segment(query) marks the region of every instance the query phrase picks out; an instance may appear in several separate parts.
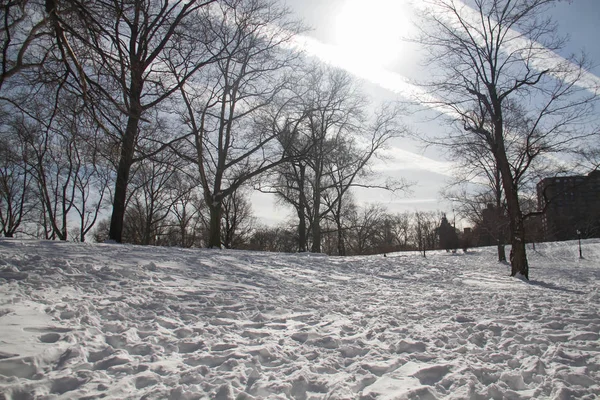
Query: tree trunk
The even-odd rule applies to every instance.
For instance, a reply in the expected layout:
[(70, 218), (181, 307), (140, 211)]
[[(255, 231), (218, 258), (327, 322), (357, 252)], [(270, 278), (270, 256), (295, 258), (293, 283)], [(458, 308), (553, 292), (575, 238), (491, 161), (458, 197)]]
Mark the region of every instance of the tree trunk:
[(144, 229), (142, 239), (142, 245), (146, 245), (147, 246), (152, 244), (152, 226), (151, 221), (147, 220), (144, 223)]
[(339, 197), (335, 218), (336, 225), (337, 231), (337, 236), (338, 244), (337, 242), (338, 252), (338, 256), (346, 256), (345, 240), (344, 242), (343, 228), (341, 220), (342, 206), (342, 199), (340, 195)]
[(501, 241), (501, 239), (498, 240), (501, 242), (499, 242), (497, 247), (498, 259), (500, 261), (506, 261), (505, 246)]
[(299, 219), (298, 232), (299, 237), (298, 248), (298, 252), (306, 252), (308, 249), (307, 243), (306, 216), (305, 212), (306, 210), (306, 204), (305, 181), (305, 165), (302, 163), (300, 163), (299, 168), (300, 172), (299, 187), (299, 194), (298, 215)]
[(231, 249), (232, 247), (232, 239), (230, 231), (226, 228), (226, 233), (225, 231), (224, 239), (222, 245), (225, 249)]
[(501, 186), (502, 188), (501, 172), (499, 168), (496, 168), (494, 177), (496, 203), (496, 220), (497, 228), (496, 235), (498, 243), (498, 258), (499, 262), (506, 261), (505, 247), (504, 240), (504, 224), (502, 216), (503, 215), (502, 206), (502, 193)]
[(221, 248), (221, 221), (222, 213), (221, 202), (213, 200), (209, 205), (210, 214), (209, 237), (208, 244), (207, 248)]
[(318, 182), (315, 186), (315, 193), (313, 197), (313, 217), (311, 225), (312, 241), (311, 252), (316, 253), (321, 253), (321, 234), (320, 217), (321, 219), (320, 210), (320, 186)]
[[(527, 262), (525, 243), (521, 236), (518, 232), (512, 236), (512, 244), (513, 260), (511, 264), (511, 276), (517, 276), (515, 275), (520, 274), (528, 280), (529, 279), (528, 272), (528, 260)], [(522, 226), (522, 220), (521, 223)]]
[(307, 240), (306, 223), (306, 219), (303, 208), (301, 208), (298, 213), (299, 220), (298, 231), (299, 238), (298, 241), (298, 252), (307, 252)]
[(341, 226), (338, 226), (338, 251), (338, 255), (341, 256), (346, 256), (346, 252), (345, 243)]
[(321, 253), (321, 236), (320, 217), (319, 212), (316, 208), (314, 211), (314, 216), (312, 226), (312, 238), (313, 242), (312, 243), (311, 252), (316, 253)]
[(344, 239), (343, 230), (340, 219), (336, 217), (337, 232), (338, 244), (337, 242), (338, 251), (338, 255), (341, 256), (345, 256), (346, 254), (345, 242)]
[(122, 242), (123, 223), (125, 212), (127, 189), (129, 181), (129, 177), (134, 155), (135, 145), (137, 138), (139, 121), (141, 117), (142, 107), (140, 102), (142, 90), (142, 81), (140, 77), (132, 76), (132, 80), (129, 101), (130, 105), (128, 110), (129, 112), (126, 129), (123, 138), (119, 163), (117, 172), (113, 202), (113, 209), (110, 226), (109, 239), (113, 240), (118, 243)]
[(187, 244), (185, 228), (182, 228), (180, 233), (180, 237), (181, 243), (180, 241), (180, 246), (184, 248), (188, 247)]
[(109, 239), (118, 243), (122, 242), (123, 223), (125, 212), (125, 205), (130, 172), (132, 164), (134, 149), (134, 143), (137, 135), (138, 119), (130, 115), (123, 141), (116, 179), (114, 196), (109, 235)]
[(501, 170), (503, 186), (507, 204), (510, 226), (510, 233), (512, 249), (511, 250), (511, 277), (520, 274), (528, 280), (528, 263), (526, 255), (523, 218), (519, 203), (517, 187), (513, 184), (513, 180), (508, 161), (503, 146), (501, 142), (496, 156), (498, 164)]
[(319, 166), (315, 169), (315, 175), (313, 189), (313, 219), (311, 224), (312, 228), (312, 243), (311, 252), (316, 253), (321, 253), (321, 229), (320, 222), (321, 214), (320, 216), (321, 194), (322, 162), (319, 158), (317, 163), (315, 163)]
[(528, 280), (528, 263), (526, 253), (523, 218), (519, 202), (517, 185), (512, 174), (511, 167), (506, 152), (504, 141), (504, 124), (502, 118), (502, 106), (496, 95), (495, 88), (493, 88), (492, 95), (492, 102), (494, 113), (494, 136), (495, 142), (493, 147), (497, 168), (499, 169), (505, 196), (509, 220), (511, 247), (511, 276), (516, 276), (520, 274)]
[(233, 248), (233, 241), (234, 235), (236, 228), (230, 220), (227, 214), (231, 211), (226, 211), (224, 220), (225, 225), (221, 227), (221, 231), (225, 230), (222, 233), (223, 238), (222, 242), (222, 246), (227, 249)]

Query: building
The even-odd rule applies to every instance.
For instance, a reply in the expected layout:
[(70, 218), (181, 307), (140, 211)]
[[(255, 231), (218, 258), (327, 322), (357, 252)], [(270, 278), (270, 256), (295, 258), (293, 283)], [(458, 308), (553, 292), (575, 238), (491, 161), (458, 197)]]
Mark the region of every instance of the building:
[(583, 237), (600, 237), (600, 171), (594, 171), (587, 175), (545, 178), (537, 184), (538, 210), (544, 210), (542, 218), (542, 229), (545, 241), (558, 241), (576, 239), (579, 234)]
[(459, 246), (459, 241), (457, 232), (454, 226), (449, 223), (445, 215), (443, 215), (440, 226), (436, 229), (439, 236), (439, 244), (441, 249), (450, 250), (456, 250)]
[(481, 210), (481, 219), (475, 228), (477, 239), (477, 246), (487, 246), (496, 245), (500, 243), (506, 243), (508, 239), (509, 224), (508, 219), (503, 209), (496, 207), (492, 204), (488, 203), (485, 209)]

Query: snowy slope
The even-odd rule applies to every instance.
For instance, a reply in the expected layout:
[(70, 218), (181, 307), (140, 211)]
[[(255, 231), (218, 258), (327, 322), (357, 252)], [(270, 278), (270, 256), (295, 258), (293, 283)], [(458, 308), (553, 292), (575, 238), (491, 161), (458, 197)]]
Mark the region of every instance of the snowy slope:
[(255, 398), (334, 399), (591, 399), (600, 398), (600, 241), (584, 242), (584, 260), (579, 260), (576, 242), (542, 244), (530, 252), (531, 284), (508, 277), (508, 266), (494, 261), (494, 249), (477, 249), (467, 254), (431, 253), (425, 259), (412, 252), (380, 256), (338, 258), (319, 255), (290, 255), (248, 252), (46, 242), (0, 239), (0, 399), (71, 399), (75, 398), (156, 399), (251, 399)]

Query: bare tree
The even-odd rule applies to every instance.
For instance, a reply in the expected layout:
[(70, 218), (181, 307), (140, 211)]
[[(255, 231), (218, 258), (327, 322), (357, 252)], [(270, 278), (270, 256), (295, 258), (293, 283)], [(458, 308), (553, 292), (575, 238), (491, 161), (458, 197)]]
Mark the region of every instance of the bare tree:
[(404, 133), (405, 129), (399, 122), (400, 111), (397, 107), (385, 106), (374, 115), (374, 122), (359, 128), (356, 137), (350, 137), (336, 136), (334, 149), (328, 153), (325, 168), (329, 186), (324, 188), (323, 196), (325, 207), (325, 212), (331, 213), (338, 232), (338, 255), (345, 255), (343, 236), (344, 229), (340, 219), (344, 209), (344, 201), (351, 188), (359, 187), (373, 189), (380, 189), (394, 192), (407, 190), (410, 184), (403, 179), (388, 180), (383, 183), (377, 183), (377, 176), (370, 167), (371, 162), (386, 145), (389, 140)]
[[(584, 59), (557, 60), (555, 53), (564, 45), (564, 40), (556, 35), (556, 25), (543, 14), (554, 0), (476, 0), (469, 6), (455, 0), (431, 0), (426, 3), (431, 6), (424, 14), (426, 21), (424, 30), (419, 42), (427, 47), (431, 56), (428, 60), (436, 69), (432, 79), (425, 87), (431, 89), (424, 101), (442, 110), (455, 122), (457, 127), (443, 143), (449, 145), (460, 143), (466, 146), (483, 143), (494, 158), (500, 175), (508, 210), (513, 255), (511, 275), (529, 276), (525, 245), (524, 220), (519, 201), (519, 192), (521, 180), (535, 161), (546, 154), (573, 150), (576, 144), (590, 135), (582, 123), (589, 119), (596, 88), (590, 88), (584, 80), (586, 73)], [(519, 115), (520, 124), (518, 128), (508, 123), (511, 115)]]
[(436, 233), (435, 231), (438, 219), (436, 213), (432, 212), (417, 211), (414, 213), (413, 228), (413, 236), (417, 249), (422, 253), (423, 257), (426, 257), (426, 251), (436, 249)]
[[(77, 240), (85, 243), (87, 234), (92, 230), (100, 215), (107, 205), (105, 200), (109, 193), (109, 188), (112, 183), (111, 172), (111, 165), (100, 155), (100, 151), (95, 145), (94, 139), (98, 133), (98, 128), (91, 123), (90, 119), (74, 113), (71, 118), (76, 121), (72, 127), (77, 143), (74, 147), (71, 156), (76, 167), (73, 178), (73, 194), (74, 198), (73, 209), (78, 221)], [(80, 131), (88, 129), (88, 134)]]
[(52, 104), (48, 104), (38, 97), (27, 113), (18, 114), (15, 120), (20, 138), (27, 147), (28, 156), (27, 163), (35, 182), (36, 195), (39, 199), (39, 211), (42, 215), (45, 234), (42, 236), (46, 239), (68, 240), (69, 214), (76, 200), (75, 178), (79, 173), (81, 165), (76, 155), (81, 144), (77, 135), (70, 127), (62, 124), (57, 114), (58, 107)]
[(172, 208), (179, 198), (185, 194), (178, 189), (178, 167), (181, 162), (173, 152), (164, 151), (154, 157), (146, 159), (138, 164), (134, 171), (131, 182), (132, 186), (126, 210), (126, 219), (125, 236), (130, 242), (145, 245), (154, 245), (158, 243), (161, 236), (165, 235), (168, 229)]
[[(9, 108), (13, 113), (3, 121), (14, 131), (14, 141), (21, 148), (20, 155), (30, 177), (32, 194), (38, 198), (37, 206), (44, 231), (41, 238), (67, 240), (71, 232), (77, 232), (77, 240), (85, 242), (85, 235), (92, 229), (103, 206), (111, 179), (108, 170), (108, 165), (99, 155), (95, 141), (98, 131), (78, 98), (61, 89), (61, 84), (53, 80), (42, 84), (37, 82), (22, 93), (14, 93)], [(75, 221), (79, 221), (79, 227), (73, 230), (72, 225)], [(27, 96), (35, 91), (37, 95)]]
[(299, 221), (298, 227), (299, 251), (307, 251), (310, 240), (312, 252), (321, 252), (321, 219), (328, 214), (333, 203), (326, 209), (322, 208), (323, 196), (326, 191), (332, 189), (331, 182), (327, 166), (335, 154), (337, 146), (342, 146), (343, 137), (348, 135), (348, 144), (352, 134), (357, 132), (362, 125), (364, 117), (362, 106), (366, 106), (366, 100), (351, 77), (346, 73), (338, 69), (310, 64), (305, 70), (302, 76), (297, 80), (295, 90), (299, 99), (295, 104), (303, 118), (299, 118), (294, 127), (297, 137), (297, 147), (302, 149), (301, 154), (278, 167), (274, 180), (270, 185), (261, 185), (261, 191), (276, 193), (282, 201), (294, 207)]
[(275, 185), (259, 185), (259, 190), (268, 193), (275, 193), (283, 203), (291, 205), (294, 209), (298, 218), (297, 230), (298, 242), (297, 252), (306, 252), (308, 249), (308, 238), (309, 226), (307, 222), (310, 218), (308, 197), (309, 198), (308, 186), (307, 165), (301, 157), (283, 164), (278, 167), (271, 176), (271, 181), (275, 182)]
[(205, 219), (202, 214), (206, 211), (206, 207), (203, 201), (203, 195), (198, 189), (198, 184), (183, 174), (177, 174), (173, 181), (174, 190), (178, 193), (171, 208), (172, 218), (171, 232), (170, 237), (167, 241), (169, 245), (175, 245), (183, 247), (201, 247), (203, 235)]
[[(33, 178), (27, 163), (27, 148), (20, 139), (20, 135), (13, 130), (19, 127), (2, 124), (4, 128), (0, 133), (0, 233), (6, 237), (13, 237), (19, 230), (23, 223), (27, 222), (28, 216), (33, 208), (32, 190), (31, 183)], [(8, 115), (2, 115), (4, 122), (8, 119)]]
[(179, 85), (184, 107), (181, 113), (192, 134), (189, 144), (194, 153), (186, 157), (196, 164), (198, 176), (210, 214), (208, 247), (221, 247), (221, 226), (223, 201), (245, 183), (290, 158), (289, 150), (292, 131), (289, 122), (283, 118), (291, 92), (292, 81), (289, 76), (298, 54), (282, 48), (300, 28), (295, 21), (290, 20), (288, 11), (271, 0), (235, 0), (230, 2), (225, 2), (214, 9), (223, 23), (211, 25), (211, 32), (222, 51), (221, 59), (207, 68), (204, 74), (184, 84), (181, 74), (174, 67), (173, 72)]
[(385, 227), (385, 218), (386, 220), (385, 210), (381, 205), (375, 204), (369, 204), (357, 209), (353, 214), (352, 229), (352, 250), (354, 254), (369, 254), (377, 251), (384, 241)]
[[(48, 2), (33, 0), (11, 0), (2, 4), (3, 12), (0, 33), (2, 40), (2, 69), (0, 79), (0, 107), (9, 116), (1, 122), (13, 127), (20, 141), (26, 148), (22, 155), (32, 181), (31, 189), (35, 190), (42, 229), (38, 230), (42, 237), (66, 240), (69, 234), (68, 217), (76, 201), (81, 208), (90, 198), (84, 187), (94, 175), (93, 166), (82, 159), (89, 149), (78, 131), (81, 120), (81, 102), (73, 98), (73, 82), (61, 59), (61, 47), (54, 42), (53, 30), (47, 14)], [(98, 209), (93, 212), (89, 209), (82, 211), (80, 240), (95, 221)]]
[(306, 251), (310, 240), (312, 252), (321, 252), (322, 220), (330, 214), (338, 232), (338, 254), (345, 255), (342, 221), (342, 215), (346, 207), (345, 199), (352, 187), (376, 187), (391, 190), (403, 188), (404, 182), (392, 182), (377, 184), (369, 167), (372, 160), (391, 138), (399, 136), (405, 131), (399, 122), (399, 109), (386, 105), (372, 117), (364, 110), (368, 107), (368, 101), (349, 74), (335, 68), (310, 65), (303, 79), (296, 84), (302, 100), (298, 105), (304, 109), (305, 119), (297, 126), (298, 140), (307, 150), (305, 154), (279, 167), (276, 180), (270, 188), (261, 190), (275, 193), (286, 203), (294, 207), (299, 219), (299, 251)]
[(444, 191), (444, 196), (458, 206), (456, 211), (463, 217), (477, 223), (481, 222), (481, 210), (486, 209), (488, 204), (493, 204), (498, 215), (494, 220), (498, 223), (486, 232), (497, 240), (497, 252), (499, 261), (506, 261), (504, 237), (508, 226), (501, 223), (501, 214), (505, 209), (505, 202), (500, 170), (489, 144), (478, 137), (472, 138), (472, 142), (465, 144), (462, 137), (455, 137), (449, 147), (452, 159), (456, 160), (456, 167), (454, 173), (454, 180), (448, 185), (448, 189)]
[(397, 213), (390, 216), (390, 226), (391, 232), (398, 246), (398, 250), (406, 250), (409, 248), (410, 232), (410, 216), (408, 212), (401, 213)]
[[(118, 145), (118, 163), (116, 174), (111, 221), (110, 238), (121, 243), (128, 187), (131, 169), (134, 163), (155, 154), (167, 146), (169, 142), (181, 138), (166, 135), (157, 142), (155, 138), (148, 140), (144, 135), (155, 110), (175, 93), (186, 80), (218, 57), (218, 49), (211, 47), (212, 39), (205, 34), (212, 19), (210, 9), (215, 0), (170, 1), (164, 0), (144, 0), (84, 3), (50, 0), (46, 2), (46, 10), (55, 32), (56, 42), (61, 51), (67, 69), (77, 78), (87, 105), (93, 110), (97, 122)], [(178, 67), (179, 81), (169, 78), (167, 73), (173, 65)], [(70, 18), (73, 13), (79, 18)]]
[(239, 188), (225, 199), (222, 204), (223, 214), (221, 231), (222, 239), (222, 243), (225, 248), (240, 248), (248, 239), (253, 227), (254, 219), (251, 205), (244, 190)]
[(253, 250), (257, 250), (273, 252), (288, 252), (288, 253), (296, 251), (297, 238), (295, 236), (294, 229), (283, 227), (269, 227), (263, 226), (254, 229), (246, 247)]
[(342, 146), (341, 137), (358, 133), (365, 119), (365, 114), (363, 110), (366, 105), (366, 99), (350, 76), (343, 71), (331, 68), (314, 68), (309, 75), (307, 99), (307, 107), (310, 111), (308, 115), (306, 130), (311, 149), (305, 159), (311, 171), (308, 181), (312, 195), (310, 199), (311, 206), (309, 210), (312, 245), (311, 252), (321, 252), (321, 230), (320, 221), (329, 210), (321, 210), (323, 194), (332, 186), (327, 173), (327, 166), (330, 156), (338, 146)]

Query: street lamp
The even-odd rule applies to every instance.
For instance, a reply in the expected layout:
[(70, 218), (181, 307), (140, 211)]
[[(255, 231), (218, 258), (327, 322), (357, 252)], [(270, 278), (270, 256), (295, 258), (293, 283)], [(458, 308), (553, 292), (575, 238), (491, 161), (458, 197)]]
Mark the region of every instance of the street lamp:
[(578, 228), (577, 231), (578, 238), (579, 252), (579, 258), (582, 259), (583, 259), (581, 245), (581, 232)]

